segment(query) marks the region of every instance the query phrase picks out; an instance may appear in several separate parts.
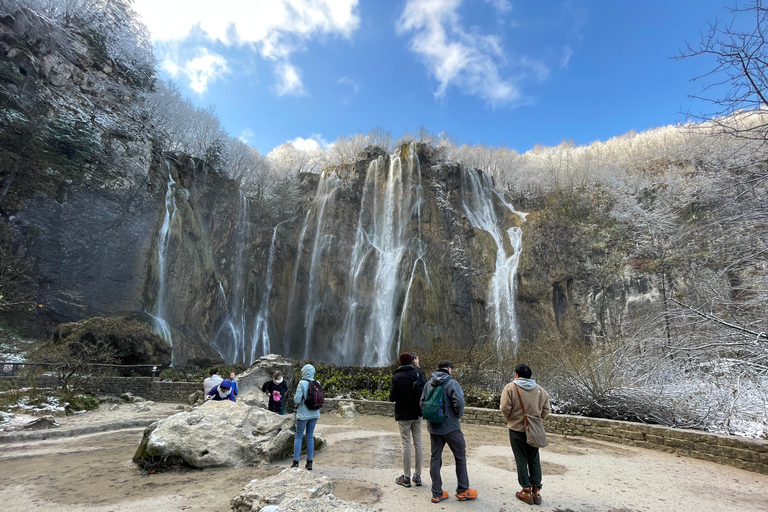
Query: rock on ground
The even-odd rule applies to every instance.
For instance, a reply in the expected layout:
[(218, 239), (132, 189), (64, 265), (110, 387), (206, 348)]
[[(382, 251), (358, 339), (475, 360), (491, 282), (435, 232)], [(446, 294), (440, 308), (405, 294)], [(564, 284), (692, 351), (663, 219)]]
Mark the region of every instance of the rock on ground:
[(275, 510), (297, 512), (371, 512), (375, 510), (358, 504), (344, 501), (332, 495), (334, 484), (328, 477), (317, 475), (309, 471), (298, 469), (287, 469), (278, 474), (262, 480), (253, 480), (242, 489), (239, 494), (229, 501), (233, 512), (265, 512)]
[[(182, 464), (198, 468), (217, 467), (232, 467), (287, 458), (292, 452), (295, 433), (295, 415), (282, 416), (257, 407), (252, 407), (243, 403), (227, 401), (209, 401), (191, 411), (178, 413), (147, 428), (140, 446), (132, 459), (145, 467)], [(314, 436), (316, 449), (322, 449), (327, 443), (317, 431)]]
[(337, 406), (338, 412), (342, 418), (347, 419), (351, 419), (357, 416), (358, 412), (355, 404), (351, 401), (340, 401)]

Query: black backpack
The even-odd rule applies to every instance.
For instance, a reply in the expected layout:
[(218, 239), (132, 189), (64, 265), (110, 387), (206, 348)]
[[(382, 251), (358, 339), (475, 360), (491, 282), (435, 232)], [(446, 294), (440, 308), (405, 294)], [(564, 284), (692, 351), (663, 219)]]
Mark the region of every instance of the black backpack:
[(319, 381), (303, 379), (308, 382), (308, 386), (306, 395), (304, 401), (306, 407), (311, 410), (320, 410), (324, 403), (324, 394)]

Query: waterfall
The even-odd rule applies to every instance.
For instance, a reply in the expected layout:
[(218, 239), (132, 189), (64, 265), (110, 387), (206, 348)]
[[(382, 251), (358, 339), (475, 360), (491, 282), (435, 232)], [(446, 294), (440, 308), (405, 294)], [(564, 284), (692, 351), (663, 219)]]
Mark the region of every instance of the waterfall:
[(266, 283), (264, 294), (263, 294), (260, 308), (255, 318), (251, 348), (251, 354), (248, 364), (252, 364), (256, 360), (257, 354), (257, 347), (261, 343), (261, 355), (265, 355), (271, 353), (271, 347), (269, 331), (270, 323), (269, 301), (273, 283), (273, 269), (277, 231), (279, 224), (274, 228), (270, 246), (269, 256), (267, 268)]
[(506, 230), (507, 241), (511, 247), (511, 254), (507, 255), (507, 248), (501, 228), (504, 220), (503, 212), (497, 212), (495, 204), (499, 204), (524, 221), (526, 214), (516, 211), (495, 189), (494, 185), (488, 176), (478, 171), (462, 169), (462, 204), (468, 219), (473, 227), (488, 232), (496, 243), (496, 254), (495, 269), (489, 286), (487, 307), (489, 311), (489, 319), (492, 335), (496, 341), (497, 350), (502, 351), (515, 347), (519, 339), (516, 311), (516, 274), (522, 247), (522, 230), (516, 226)]
[(305, 331), (304, 358), (309, 359), (312, 352), (313, 342), (312, 334), (316, 315), (322, 305), (322, 297), (320, 293), (321, 276), (320, 263), (324, 254), (333, 247), (334, 235), (326, 231), (334, 226), (327, 226), (324, 222), (325, 213), (328, 206), (333, 207), (333, 200), (336, 192), (342, 184), (340, 180), (333, 170), (329, 170), (322, 174), (318, 188), (318, 194), (314, 203), (319, 204), (312, 248), (304, 321)]
[(246, 276), (245, 259), (243, 254), (246, 249), (248, 200), (243, 192), (239, 191), (239, 204), (237, 224), (233, 236), (233, 248), (234, 258), (231, 268), (231, 284), (229, 302), (224, 291), (223, 285), (219, 281), (219, 289), (224, 302), (227, 306), (227, 315), (214, 337), (212, 344), (223, 358), (228, 362), (237, 363), (248, 363), (252, 362), (246, 359), (246, 348), (245, 344), (246, 322), (244, 287)]
[(291, 291), (289, 297), (286, 318), (286, 324), (284, 330), (283, 350), (285, 354), (290, 354), (290, 338), (292, 331), (292, 317), (291, 313), (295, 310), (295, 304), (296, 290), (299, 266), (303, 249), (303, 241), (308, 227), (311, 210), (308, 210), (301, 228), (298, 240), (298, 245), (294, 267)]
[[(172, 333), (169, 325), (165, 319), (166, 315), (165, 306), (165, 299), (167, 292), (165, 283), (166, 267), (166, 257), (170, 239), (171, 226), (177, 210), (173, 186), (176, 183), (169, 173), (169, 180), (165, 200), (165, 215), (157, 239), (158, 263), (158, 285), (157, 296), (154, 314), (149, 315), (154, 319), (154, 331), (173, 347)], [(175, 365), (175, 353), (172, 351), (171, 365)]]
[[(400, 277), (401, 265), (406, 254), (414, 252), (415, 258), (408, 289), (419, 260), (423, 263), (422, 257), (426, 249), (420, 238), (420, 217), (421, 199), (420, 176), (417, 159), (412, 155), (404, 168), (401, 157), (393, 156), (387, 168), (381, 157), (370, 163), (366, 174), (349, 275), (350, 289), (347, 312), (337, 343), (343, 357), (365, 365), (382, 366), (390, 363), (393, 358), (394, 340), (404, 310), (407, 306), (407, 297), (402, 308), (397, 310), (398, 302), (404, 292)], [(416, 241), (409, 239), (409, 229), (414, 207), (418, 223)], [(414, 170), (418, 172), (418, 181), (414, 180)], [(411, 146), (409, 154), (416, 153)]]

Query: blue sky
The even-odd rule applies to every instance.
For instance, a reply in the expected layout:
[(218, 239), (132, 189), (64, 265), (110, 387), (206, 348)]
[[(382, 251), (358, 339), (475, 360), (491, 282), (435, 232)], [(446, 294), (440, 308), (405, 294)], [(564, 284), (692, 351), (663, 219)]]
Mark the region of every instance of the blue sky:
[(241, 137), (264, 154), (285, 141), (326, 144), (341, 136), (378, 127), (391, 131), (395, 137), (423, 126), (434, 133), (448, 132), (461, 142), (503, 145), (524, 152), (538, 144), (555, 145), (566, 139), (580, 144), (686, 120), (681, 111), (705, 112), (707, 107), (688, 98), (702, 88), (689, 80), (715, 67), (707, 58), (671, 60), (689, 42), (695, 43), (716, 17), (728, 18), (729, 0), (570, 0), (566, 1), (454, 0), (135, 0), (134, 6), (151, 31), (164, 78), (172, 78), (195, 105), (214, 105), (228, 133)]

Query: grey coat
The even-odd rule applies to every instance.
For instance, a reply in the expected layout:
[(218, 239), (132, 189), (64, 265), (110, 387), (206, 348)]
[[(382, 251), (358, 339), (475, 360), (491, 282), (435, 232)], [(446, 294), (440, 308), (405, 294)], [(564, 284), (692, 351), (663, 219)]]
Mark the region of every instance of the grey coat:
[(438, 424), (427, 421), (427, 429), (430, 434), (439, 435), (443, 435), (462, 429), (459, 420), (463, 415), (465, 404), (463, 390), (456, 380), (452, 379), (448, 373), (441, 370), (432, 373), (432, 376), (425, 386), (420, 401), (420, 406), (422, 406), (431, 388), (444, 383), (443, 387), (445, 415), (445, 422)]

